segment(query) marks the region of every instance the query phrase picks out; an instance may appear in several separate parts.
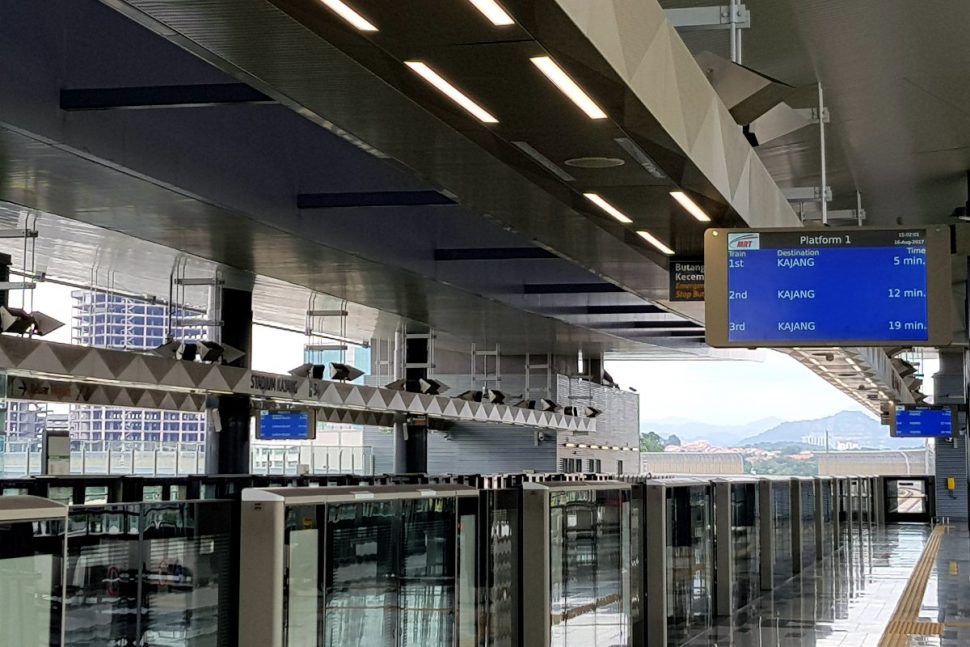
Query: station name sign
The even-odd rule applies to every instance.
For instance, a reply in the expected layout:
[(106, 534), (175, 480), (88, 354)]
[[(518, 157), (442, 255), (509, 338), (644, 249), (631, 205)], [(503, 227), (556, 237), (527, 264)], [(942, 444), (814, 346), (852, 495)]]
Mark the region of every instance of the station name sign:
[(295, 397), (299, 394), (301, 387), (305, 383), (304, 379), (271, 374), (252, 372), (250, 375), (250, 382), (249, 386), (253, 393), (267, 396), (290, 397)]

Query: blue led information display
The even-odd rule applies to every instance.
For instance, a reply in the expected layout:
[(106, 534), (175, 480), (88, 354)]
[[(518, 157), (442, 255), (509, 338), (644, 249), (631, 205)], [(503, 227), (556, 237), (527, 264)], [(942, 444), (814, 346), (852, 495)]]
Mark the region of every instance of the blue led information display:
[(305, 411), (289, 411), (279, 410), (269, 411), (265, 410), (259, 412), (258, 423), (258, 438), (265, 440), (306, 440), (311, 438), (311, 429), (309, 413)]
[(897, 405), (895, 409), (895, 422), (894, 433), (895, 437), (928, 438), (948, 438), (953, 436), (953, 409), (949, 407), (915, 406)]
[(929, 297), (925, 230), (859, 230), (851, 232), (801, 231), (727, 233), (728, 341), (757, 343), (837, 340), (851, 343), (878, 340), (906, 342), (926, 342), (929, 338)]

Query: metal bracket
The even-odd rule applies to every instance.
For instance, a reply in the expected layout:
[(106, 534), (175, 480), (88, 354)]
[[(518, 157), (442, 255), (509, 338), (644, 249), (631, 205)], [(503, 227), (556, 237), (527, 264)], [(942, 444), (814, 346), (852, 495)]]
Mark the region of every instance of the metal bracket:
[[(815, 186), (810, 187), (791, 187), (783, 188), (782, 191), (787, 201), (794, 202), (815, 202), (820, 201), (822, 195), (822, 191), (821, 187)], [(832, 192), (831, 187), (825, 187), (825, 200), (830, 202), (832, 199)]]
[[(795, 113), (796, 113), (806, 120), (814, 124), (819, 124), (819, 110), (816, 106), (811, 108), (804, 108), (794, 109)], [(823, 119), (824, 123), (830, 123), (830, 114), (829, 110), (826, 106), (822, 111)]]
[(174, 326), (179, 328), (194, 327), (221, 327), (224, 325), (224, 321), (220, 320), (204, 319), (178, 319), (174, 321)]
[[(864, 209), (860, 210), (852, 209), (844, 210), (828, 210), (828, 220), (845, 220), (864, 221), (866, 218), (866, 213)], [(809, 212), (802, 215), (802, 222), (818, 222), (822, 220), (822, 216), (821, 212)]]
[(348, 310), (333, 309), (325, 310), (307, 310), (307, 317), (344, 317), (348, 316)]
[(38, 231), (29, 229), (0, 229), (0, 238), (4, 238), (8, 239), (13, 238), (38, 238)]
[(176, 285), (189, 286), (222, 286), (225, 282), (223, 279), (215, 277), (202, 277), (196, 278), (182, 277), (178, 277), (173, 280)]
[(745, 4), (737, 4), (735, 10), (735, 18), (732, 22), (730, 5), (666, 9), (665, 13), (669, 22), (677, 29), (681, 31), (722, 30), (731, 29), (733, 21), (734, 28), (751, 28), (751, 15)]

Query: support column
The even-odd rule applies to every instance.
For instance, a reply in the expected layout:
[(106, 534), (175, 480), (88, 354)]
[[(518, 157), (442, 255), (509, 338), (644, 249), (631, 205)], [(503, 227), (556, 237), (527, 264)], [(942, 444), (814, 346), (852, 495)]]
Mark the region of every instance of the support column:
[[(250, 472), (250, 431), (251, 409), (249, 395), (228, 395), (217, 397), (216, 408), (220, 431), (214, 431), (211, 424), (207, 438), (206, 472), (210, 474), (246, 474)], [(232, 365), (249, 369), (252, 352), (252, 291), (220, 287), (213, 288), (221, 291), (221, 318), (223, 322), (219, 342), (243, 351), (245, 355)]]
[[(432, 336), (430, 331), (426, 333), (405, 333), (404, 338), (404, 374), (408, 391), (419, 391), (419, 380), (428, 378), (431, 365), (431, 350)], [(406, 473), (424, 473), (428, 471), (427, 441), (427, 427), (410, 424), (404, 421), (400, 439), (397, 434), (397, 424), (395, 428), (395, 460), (397, 464), (399, 442), (404, 463), (402, 471)]]
[[(951, 440), (936, 440), (935, 445), (935, 462), (934, 471), (936, 488), (936, 509), (935, 516), (957, 520), (968, 520), (968, 463), (966, 443), (968, 437), (965, 432), (967, 425), (966, 413), (958, 413), (959, 422)], [(967, 381), (966, 376), (967, 364), (964, 350), (947, 350), (940, 352), (940, 370), (934, 377), (935, 400), (936, 404), (965, 404), (967, 400)], [(956, 488), (952, 490), (948, 489), (948, 478), (955, 478)]]

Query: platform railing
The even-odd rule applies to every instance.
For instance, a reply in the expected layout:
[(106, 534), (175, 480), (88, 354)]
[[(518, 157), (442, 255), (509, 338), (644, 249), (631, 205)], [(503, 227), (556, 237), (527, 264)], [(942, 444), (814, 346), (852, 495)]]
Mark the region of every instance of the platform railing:
[(285, 446), (275, 445), (258, 445), (254, 443), (251, 447), (250, 464), (252, 474), (275, 475), (300, 475), (346, 474), (373, 475), (375, 462), (373, 448), (368, 446), (353, 447), (316, 445), (310, 444)]
[[(72, 441), (70, 474), (165, 476), (180, 476), (200, 474), (205, 471), (205, 443), (134, 441)], [(347, 474), (370, 475), (374, 473), (374, 453), (371, 447), (328, 446), (311, 444), (297, 445), (261, 444), (253, 442), (251, 454), (251, 471), (255, 474), (292, 476), (302, 474)], [(0, 454), (0, 478), (11, 478), (42, 474), (42, 454), (40, 441), (11, 441)]]

